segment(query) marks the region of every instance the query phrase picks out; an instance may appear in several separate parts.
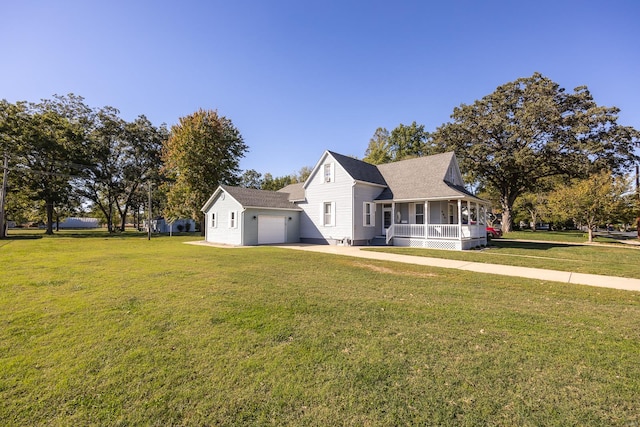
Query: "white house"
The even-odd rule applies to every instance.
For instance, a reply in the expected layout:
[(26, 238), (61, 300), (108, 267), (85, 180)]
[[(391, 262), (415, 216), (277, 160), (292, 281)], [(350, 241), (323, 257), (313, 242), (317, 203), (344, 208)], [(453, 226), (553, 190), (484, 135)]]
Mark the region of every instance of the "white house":
[[(324, 244), (361, 245), (381, 244), (459, 250), (486, 245), (486, 215), (490, 206), (488, 202), (478, 198), (465, 189), (456, 158), (452, 152), (406, 160), (382, 165), (372, 165), (356, 159), (329, 151), (325, 151), (304, 183), (290, 185), (276, 192), (220, 186), (202, 209), (206, 216), (206, 241), (242, 245), (295, 242)], [(250, 200), (239, 200), (250, 193), (256, 197)], [(267, 216), (284, 217), (286, 221), (276, 220)]]

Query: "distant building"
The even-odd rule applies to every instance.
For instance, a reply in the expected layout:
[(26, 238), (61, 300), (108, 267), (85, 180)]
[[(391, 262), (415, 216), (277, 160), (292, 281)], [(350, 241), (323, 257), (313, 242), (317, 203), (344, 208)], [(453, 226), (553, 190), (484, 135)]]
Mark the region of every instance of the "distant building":
[(99, 228), (100, 226), (99, 219), (95, 218), (73, 217), (66, 218), (58, 224), (58, 229), (84, 229)]
[(165, 219), (161, 217), (151, 220), (151, 231), (154, 233), (160, 233), (183, 232), (191, 232), (195, 231), (195, 221), (191, 219), (178, 219), (170, 223)]

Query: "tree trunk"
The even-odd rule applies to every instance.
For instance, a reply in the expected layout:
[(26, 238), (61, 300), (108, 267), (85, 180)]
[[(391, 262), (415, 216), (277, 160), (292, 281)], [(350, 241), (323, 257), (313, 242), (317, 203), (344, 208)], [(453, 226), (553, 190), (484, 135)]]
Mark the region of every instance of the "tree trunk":
[(126, 219), (129, 207), (128, 203), (121, 209), (118, 203), (116, 201), (116, 206), (120, 215), (121, 220), (120, 223), (119, 229), (122, 233), (123, 232), (125, 231), (126, 223)]
[(590, 226), (588, 228), (588, 242), (591, 243), (593, 242), (593, 228), (594, 227)]
[(530, 212), (530, 213), (532, 220), (533, 225), (532, 230), (532, 232), (535, 232), (536, 230), (537, 218), (537, 214), (533, 213)]
[(113, 221), (113, 212), (111, 208), (109, 211), (109, 213), (107, 216), (107, 226), (109, 234), (114, 232)]
[(53, 206), (53, 202), (46, 202), (46, 213), (47, 219), (45, 235), (53, 235), (53, 210), (54, 212)]
[(503, 233), (507, 233), (512, 231), (512, 219), (513, 205), (518, 195), (514, 193), (510, 192), (510, 188), (505, 190), (501, 191), (500, 201), (503, 212), (502, 213), (502, 229)]
[(123, 232), (125, 231), (126, 222), (127, 208), (126, 209), (125, 207), (124, 212), (121, 213), (121, 218), (120, 231)]

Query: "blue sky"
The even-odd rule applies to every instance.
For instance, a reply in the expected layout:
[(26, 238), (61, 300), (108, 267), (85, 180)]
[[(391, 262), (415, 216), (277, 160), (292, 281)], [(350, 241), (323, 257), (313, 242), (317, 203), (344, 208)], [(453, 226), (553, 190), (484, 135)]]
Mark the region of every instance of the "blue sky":
[(569, 90), (587, 84), (598, 104), (622, 108), (619, 123), (640, 129), (640, 4), (637, 0), (443, 1), (325, 1), (282, 0), (172, 1), (2, 0), (0, 6), (0, 59), (0, 97), (12, 102), (20, 100), (35, 101), (57, 94), (73, 93), (83, 96), (91, 107), (116, 106), (127, 121), (143, 113), (155, 124), (175, 125), (179, 118), (200, 109), (214, 109), (234, 122), (250, 148), (240, 167), (280, 176), (298, 171), (302, 166), (313, 166), (325, 149), (362, 158), (371, 137), (378, 127), (392, 128), (415, 121), (432, 131), (448, 120), (455, 106), (469, 104), (494, 91), (501, 84), (540, 72)]

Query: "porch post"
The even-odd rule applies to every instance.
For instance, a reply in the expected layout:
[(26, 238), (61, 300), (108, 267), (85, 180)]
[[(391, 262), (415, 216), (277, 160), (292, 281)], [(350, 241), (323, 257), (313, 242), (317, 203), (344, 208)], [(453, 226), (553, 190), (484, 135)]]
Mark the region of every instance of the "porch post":
[(391, 222), (392, 226), (396, 223), (395, 218), (395, 202), (392, 202), (392, 215)]
[(461, 216), (462, 210), (462, 200), (460, 199), (458, 199), (458, 239), (461, 240), (462, 240), (462, 214)]
[(425, 217), (424, 223), (425, 231), (425, 238), (426, 240), (429, 236), (428, 233), (429, 227), (428, 229), (429, 221), (429, 214), (430, 216), (429, 207), (430, 209), (429, 201), (425, 201), (425, 209), (424, 207)]
[(391, 230), (391, 235), (393, 236), (395, 233), (395, 222), (396, 224), (395, 215), (395, 203), (396, 202), (392, 201), (391, 224), (390, 226)]
[(476, 200), (475, 204), (476, 214), (476, 236), (482, 235), (480, 233), (481, 224), (480, 215), (480, 206), (478, 202)]

